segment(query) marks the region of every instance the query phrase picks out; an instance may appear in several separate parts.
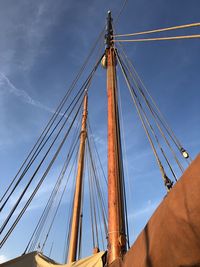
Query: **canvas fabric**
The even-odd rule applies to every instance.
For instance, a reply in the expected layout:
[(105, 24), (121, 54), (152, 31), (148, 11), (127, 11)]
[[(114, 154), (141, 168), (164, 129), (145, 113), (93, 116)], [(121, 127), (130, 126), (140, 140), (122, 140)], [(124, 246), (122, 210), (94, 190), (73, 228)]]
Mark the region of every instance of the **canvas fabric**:
[(100, 252), (96, 254), (86, 258), (80, 260), (70, 264), (59, 264), (39, 253), (35, 252), (33, 252), (14, 259), (8, 262), (1, 264), (2, 267), (103, 267), (103, 257), (105, 253), (106, 252)]
[(152, 216), (134, 244), (124, 257), (124, 260), (117, 259), (110, 267), (196, 267), (200, 266), (200, 154), (199, 154), (173, 188), (163, 200)]

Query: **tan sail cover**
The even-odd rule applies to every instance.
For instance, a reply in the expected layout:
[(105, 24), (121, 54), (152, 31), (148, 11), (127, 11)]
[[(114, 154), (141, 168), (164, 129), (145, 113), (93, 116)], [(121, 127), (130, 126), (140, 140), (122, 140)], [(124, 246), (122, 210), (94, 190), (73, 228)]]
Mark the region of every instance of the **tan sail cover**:
[(131, 248), (124, 257), (123, 261), (117, 260), (110, 265), (113, 267), (164, 267), (196, 267), (200, 266), (200, 153), (197, 158), (192, 163), (168, 195), (164, 199), (151, 218)]
[(33, 252), (14, 259), (5, 263), (1, 264), (2, 267), (103, 267), (103, 258), (105, 254), (105, 252), (100, 252), (96, 254), (91, 256), (70, 264), (66, 264), (62, 265), (55, 262), (49, 258), (39, 253), (35, 252)]

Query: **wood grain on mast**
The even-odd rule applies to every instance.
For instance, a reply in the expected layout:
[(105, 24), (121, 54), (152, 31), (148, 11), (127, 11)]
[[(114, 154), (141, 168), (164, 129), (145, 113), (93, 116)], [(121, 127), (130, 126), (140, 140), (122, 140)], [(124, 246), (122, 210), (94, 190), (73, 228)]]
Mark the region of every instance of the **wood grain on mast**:
[(82, 192), (83, 178), (84, 162), (85, 146), (85, 142), (87, 135), (87, 124), (88, 102), (88, 98), (87, 93), (86, 91), (84, 98), (83, 106), (82, 123), (80, 137), (80, 146), (79, 151), (78, 166), (76, 180), (76, 184), (74, 197), (73, 212), (71, 224), (71, 230), (69, 247), (68, 258), (68, 263), (70, 263), (76, 261), (77, 254), (78, 238), (79, 229), (80, 223), (80, 216), (81, 206)]
[(122, 183), (122, 173), (120, 168), (121, 162), (121, 149), (119, 137), (119, 124), (118, 115), (117, 92), (116, 67), (116, 62), (115, 49), (113, 45), (112, 38), (113, 33), (112, 24), (111, 12), (109, 10), (107, 20), (106, 47), (107, 73), (107, 87), (108, 109), (108, 264), (112, 263), (116, 259), (120, 257), (125, 253), (126, 249), (126, 238), (124, 208), (123, 192)]

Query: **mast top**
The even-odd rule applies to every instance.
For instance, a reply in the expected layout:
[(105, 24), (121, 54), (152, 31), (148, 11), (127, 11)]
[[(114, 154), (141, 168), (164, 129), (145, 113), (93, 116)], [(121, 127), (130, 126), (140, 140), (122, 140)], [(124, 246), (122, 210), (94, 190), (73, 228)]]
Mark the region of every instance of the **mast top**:
[(112, 22), (113, 20), (111, 15), (111, 11), (110, 10), (108, 11), (107, 22), (106, 30), (105, 39), (106, 47), (107, 49), (111, 47), (112, 46), (113, 46), (112, 40), (113, 38), (113, 31)]

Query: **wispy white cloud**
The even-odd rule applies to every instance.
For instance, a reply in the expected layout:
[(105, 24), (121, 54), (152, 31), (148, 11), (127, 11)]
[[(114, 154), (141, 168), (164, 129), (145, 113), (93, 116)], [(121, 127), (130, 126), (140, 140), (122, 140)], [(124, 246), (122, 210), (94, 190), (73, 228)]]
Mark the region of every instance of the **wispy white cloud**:
[(52, 113), (54, 112), (54, 110), (46, 106), (40, 102), (36, 100), (33, 99), (25, 90), (19, 89), (14, 85), (4, 73), (0, 72), (0, 86), (1, 90), (2, 88), (6, 90), (9, 93), (17, 97), (22, 101), (25, 103), (29, 104), (44, 110), (49, 112)]

